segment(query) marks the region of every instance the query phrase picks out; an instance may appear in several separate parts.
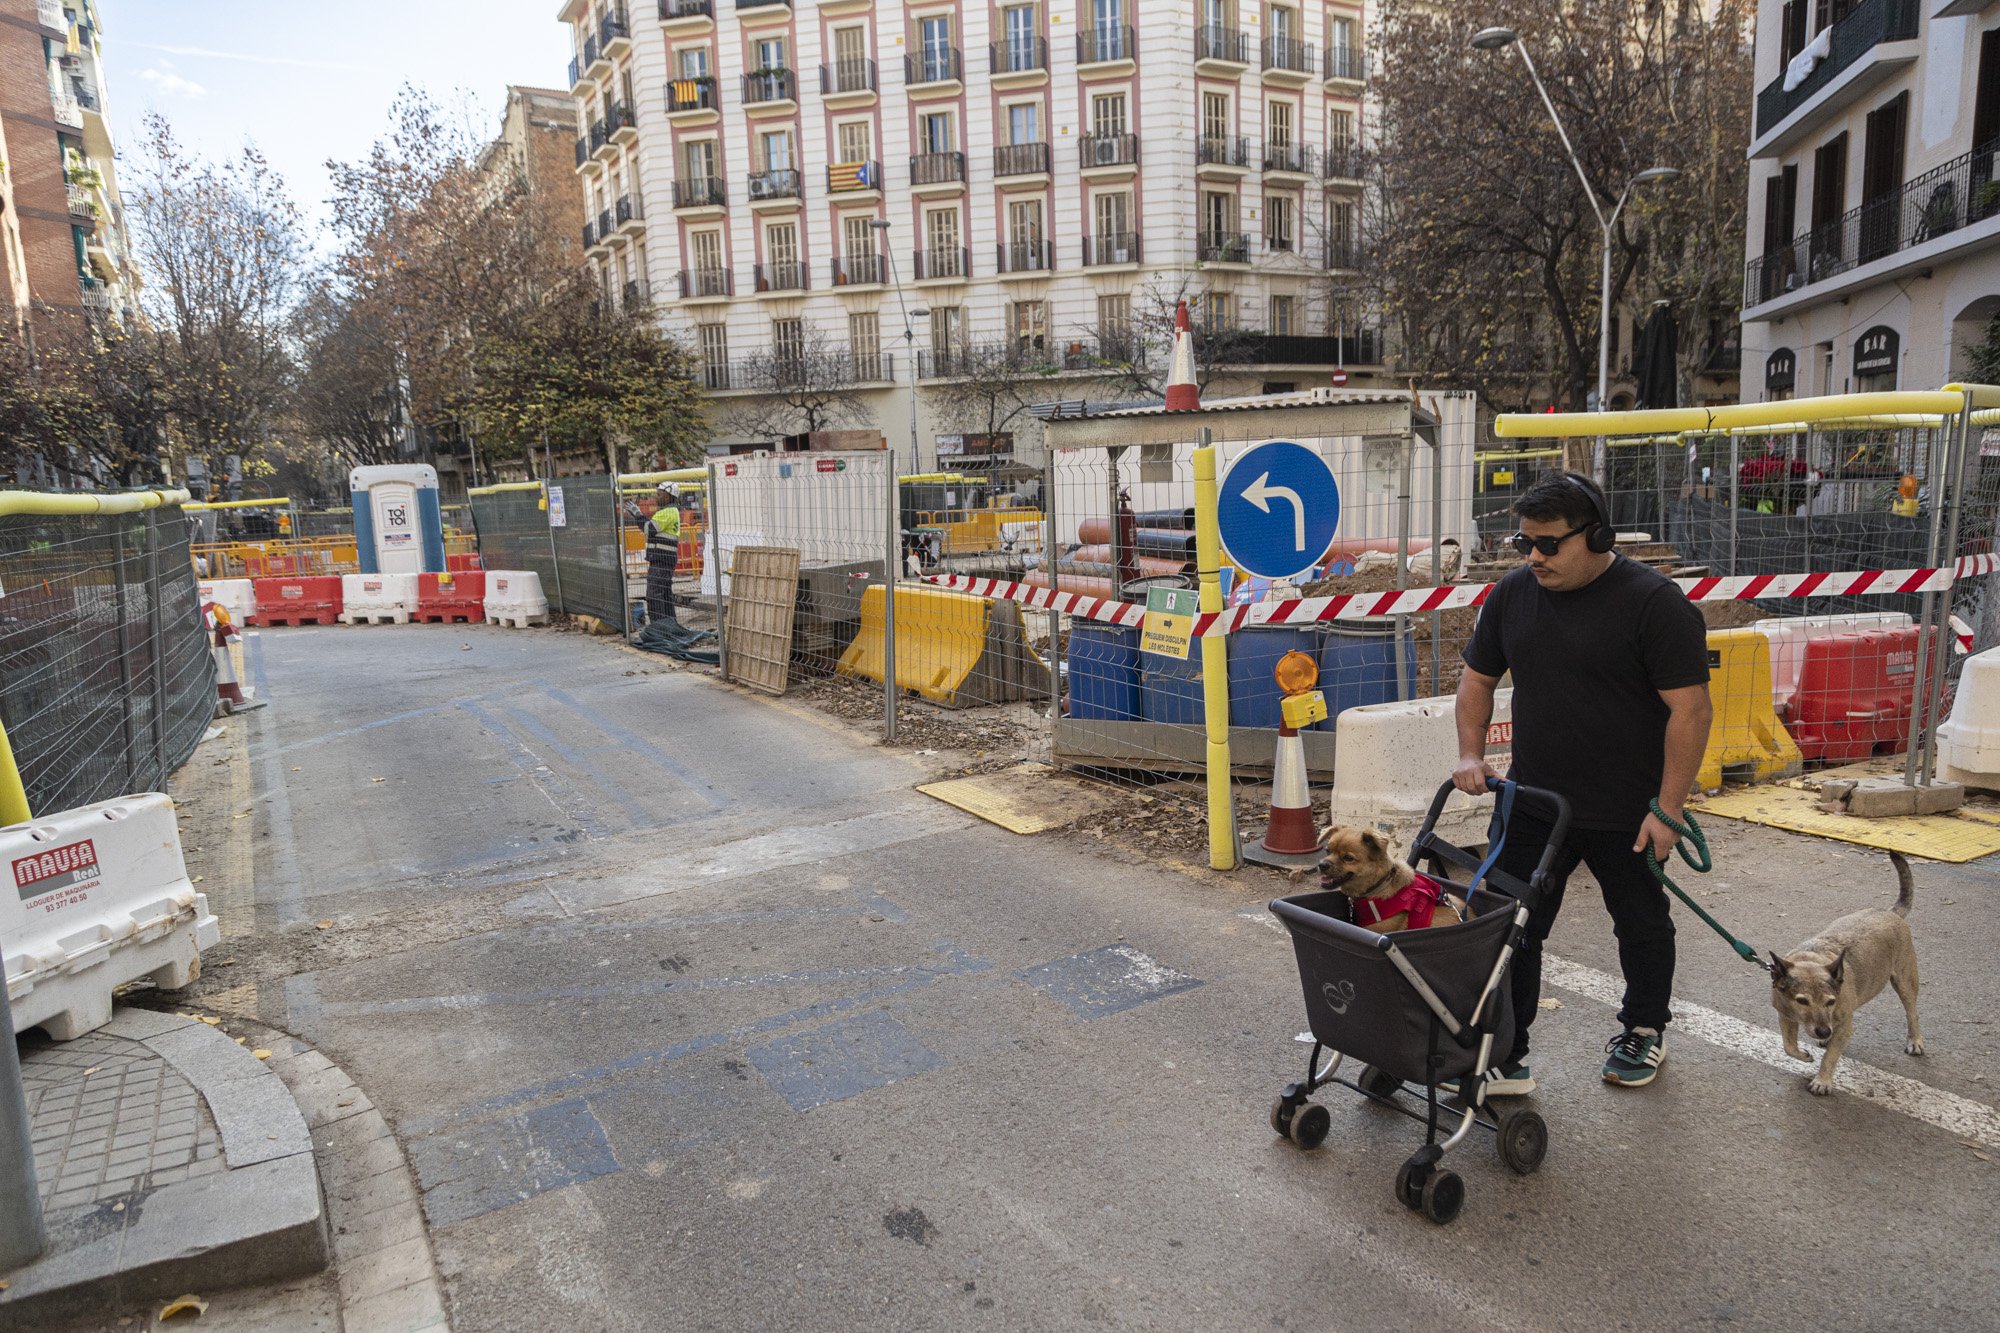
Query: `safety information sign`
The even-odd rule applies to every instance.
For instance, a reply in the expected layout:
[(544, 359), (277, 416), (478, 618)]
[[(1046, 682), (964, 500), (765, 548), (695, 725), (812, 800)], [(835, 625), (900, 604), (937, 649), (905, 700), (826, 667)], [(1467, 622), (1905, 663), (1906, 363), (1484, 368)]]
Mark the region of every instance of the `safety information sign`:
[(1194, 619), (1199, 609), (1199, 593), (1190, 589), (1153, 588), (1148, 591), (1147, 611), (1143, 623), (1140, 646), (1142, 651), (1169, 656), (1185, 660), (1189, 655)]

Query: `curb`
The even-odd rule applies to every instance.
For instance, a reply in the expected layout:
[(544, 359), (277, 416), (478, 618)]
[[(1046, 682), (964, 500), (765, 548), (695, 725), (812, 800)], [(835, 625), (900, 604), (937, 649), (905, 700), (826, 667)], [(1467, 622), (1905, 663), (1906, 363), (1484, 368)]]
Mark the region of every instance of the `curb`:
[(126, 1007), (99, 1031), (143, 1045), (175, 1068), (206, 1102), (219, 1132), (227, 1171), (141, 1190), (60, 1216), (51, 1224), (48, 1249), (41, 1258), (11, 1274), (9, 1287), (0, 1294), (0, 1328), (69, 1319), (192, 1291), (268, 1283), (318, 1272), (326, 1266), (330, 1251), (327, 1219), (307, 1119), (275, 1072), (220, 1030), (177, 1014)]

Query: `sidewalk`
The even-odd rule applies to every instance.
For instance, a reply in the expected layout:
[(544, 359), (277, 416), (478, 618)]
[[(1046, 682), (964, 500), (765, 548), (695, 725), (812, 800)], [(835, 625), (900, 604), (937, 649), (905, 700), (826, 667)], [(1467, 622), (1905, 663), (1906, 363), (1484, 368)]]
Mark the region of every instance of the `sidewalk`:
[(324, 1269), (329, 1257), (328, 1229), (311, 1138), (292, 1093), (266, 1063), (212, 1026), (174, 1014), (121, 1007), (109, 1025), (65, 1044), (31, 1035), (20, 1050), (48, 1243), (42, 1258), (10, 1274), (0, 1297), (0, 1328), (40, 1325), (179, 1294), (277, 1281)]

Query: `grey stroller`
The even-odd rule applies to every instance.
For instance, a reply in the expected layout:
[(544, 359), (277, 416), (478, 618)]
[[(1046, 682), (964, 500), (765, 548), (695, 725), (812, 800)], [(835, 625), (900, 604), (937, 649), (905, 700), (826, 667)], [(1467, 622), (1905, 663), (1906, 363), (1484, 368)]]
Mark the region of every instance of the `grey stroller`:
[[(1396, 1198), (1440, 1225), (1454, 1219), (1464, 1203), (1464, 1182), (1440, 1160), (1466, 1138), (1475, 1124), (1495, 1134), (1500, 1160), (1520, 1175), (1536, 1171), (1547, 1152), (1547, 1127), (1539, 1113), (1522, 1107), (1499, 1113), (1487, 1105), (1485, 1089), (1496, 1051), (1504, 1057), (1513, 1039), (1515, 1022), (1507, 980), (1510, 961), (1570, 823), (1569, 805), (1553, 792), (1492, 780), (1496, 804), (1484, 860), (1441, 840), (1433, 829), (1453, 786), (1442, 784), (1410, 849), (1409, 864), (1430, 874), (1469, 904), (1466, 921), (1384, 936), (1350, 923), (1349, 900), (1339, 892), (1312, 892), (1273, 900), (1269, 907), (1293, 937), (1313, 1041), (1305, 1081), (1287, 1084), (1270, 1109), (1272, 1130), (1305, 1150), (1320, 1147), (1332, 1126), (1329, 1109), (1309, 1100), (1317, 1090), (1334, 1082), (1426, 1125), (1425, 1143), (1398, 1169)], [(1530, 803), (1554, 830), (1527, 884), (1493, 868), (1517, 801)], [(1459, 1125), (1439, 1142), (1441, 1096)], [(1364, 1066), (1352, 1080), (1336, 1075), (1350, 1057)]]

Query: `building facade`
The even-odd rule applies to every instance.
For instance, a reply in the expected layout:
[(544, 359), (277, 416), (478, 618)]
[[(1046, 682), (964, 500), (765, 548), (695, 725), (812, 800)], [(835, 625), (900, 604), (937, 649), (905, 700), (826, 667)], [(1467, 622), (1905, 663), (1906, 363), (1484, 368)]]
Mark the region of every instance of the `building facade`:
[[(1117, 396), (1105, 365), (1132, 359), (1135, 323), (1155, 327), (1183, 294), (1234, 357), (1210, 387), (1228, 392), (1325, 384), (1338, 364), (1362, 385), (1381, 369), (1379, 340), (1345, 290), (1359, 274), (1367, 16), (1363, 0), (1176, 0), (934, 0), (892, 4), (861, 0), (655, 0), (625, 6), (574, 0), (561, 13), (575, 37), (571, 87), (581, 116), (574, 157), (590, 213), (581, 237), (611, 300), (650, 303), (664, 326), (695, 349), (724, 419), (733, 400), (771, 395), (788, 372), (839, 379), (898, 451), (909, 449), (911, 377), (916, 376), (917, 467), (953, 463), (952, 441), (981, 424), (953, 411), (950, 385), (971, 367), (1016, 369), (1050, 399)], [(1024, 417), (1008, 433), (1033, 435)]]
[(1763, 400), (1854, 391), (1937, 387), (1965, 373), (1967, 350), (1983, 341), (2000, 305), (2000, 6), (1989, 0), (1762, 0), (1757, 17), (1757, 90), (1752, 133), (1743, 326), (1743, 378), (1746, 397)]

